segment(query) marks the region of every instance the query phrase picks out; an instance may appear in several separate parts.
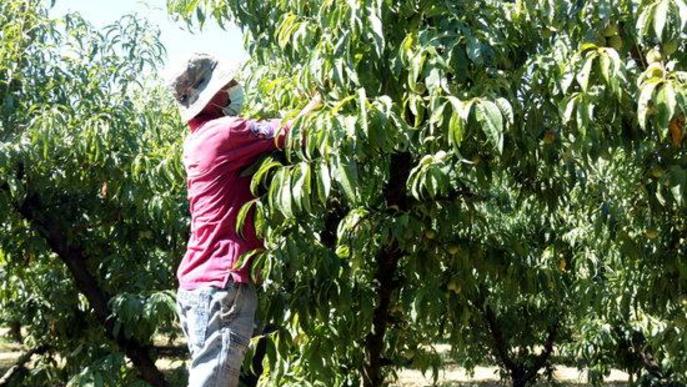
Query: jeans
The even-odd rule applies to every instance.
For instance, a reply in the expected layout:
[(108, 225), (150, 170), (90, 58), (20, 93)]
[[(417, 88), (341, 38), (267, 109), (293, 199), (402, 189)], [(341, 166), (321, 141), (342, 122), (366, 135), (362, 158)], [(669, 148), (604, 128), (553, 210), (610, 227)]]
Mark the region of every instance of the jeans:
[(230, 282), (224, 289), (210, 287), (191, 290), (178, 289), (177, 294), (177, 311), (180, 317), (182, 329), (186, 337), (191, 357), (191, 363), (189, 369), (189, 387), (195, 387), (238, 386), (240, 370), (253, 330), (254, 317), (257, 305), (257, 298), (255, 288), (252, 284)]

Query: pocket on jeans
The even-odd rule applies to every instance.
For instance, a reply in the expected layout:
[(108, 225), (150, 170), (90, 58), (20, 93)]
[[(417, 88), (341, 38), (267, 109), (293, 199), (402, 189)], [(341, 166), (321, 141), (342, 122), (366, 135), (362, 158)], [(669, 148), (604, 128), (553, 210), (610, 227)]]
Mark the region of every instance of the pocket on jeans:
[(239, 313), (243, 316), (250, 316), (251, 320), (254, 316), (257, 308), (257, 294), (254, 285), (246, 283), (240, 285), (239, 298), (238, 302), (239, 304)]
[(234, 330), (226, 328), (222, 332), (223, 350), (222, 352), (224, 359), (222, 359), (223, 368), (233, 376), (238, 376), (249, 344), (249, 339), (244, 337)]
[(236, 318), (237, 312), (237, 305), (238, 289), (235, 285), (231, 285), (226, 288), (222, 293), (222, 297), (220, 299), (220, 315), (223, 327), (228, 325)]
[(192, 355), (202, 348), (206, 339), (206, 333), (208, 321), (208, 304), (206, 299), (200, 295), (198, 297), (192, 300), (185, 300), (180, 303), (181, 309), (182, 326), (185, 326), (185, 332), (189, 349)]

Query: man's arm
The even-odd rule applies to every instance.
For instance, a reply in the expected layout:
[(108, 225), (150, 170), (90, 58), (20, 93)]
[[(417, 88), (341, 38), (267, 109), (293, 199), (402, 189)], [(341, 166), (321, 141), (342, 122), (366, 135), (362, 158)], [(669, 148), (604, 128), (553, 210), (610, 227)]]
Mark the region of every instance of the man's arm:
[[(322, 106), (322, 101), (321, 96), (318, 92), (308, 103), (298, 114), (294, 119), (287, 122), (288, 130), (292, 127), (294, 121), (311, 113), (316, 110)], [(305, 146), (307, 130), (305, 128), (303, 131), (304, 135), (302, 138), (302, 146)], [(283, 139), (280, 144), (280, 147), (283, 147)]]
[[(293, 120), (290, 120), (285, 123), (279, 119), (263, 120), (244, 120), (237, 117), (233, 119), (228, 128), (225, 144), (225, 150), (232, 153), (232, 157), (241, 167), (251, 163), (254, 158), (263, 153), (272, 151), (284, 147), (286, 136), (293, 124)], [(297, 117), (304, 116), (316, 110), (321, 104), (321, 98), (318, 93), (300, 112)]]
[(299, 113), (298, 116), (304, 116), (309, 114), (321, 106), (322, 102), (321, 96), (318, 92), (309, 102)]

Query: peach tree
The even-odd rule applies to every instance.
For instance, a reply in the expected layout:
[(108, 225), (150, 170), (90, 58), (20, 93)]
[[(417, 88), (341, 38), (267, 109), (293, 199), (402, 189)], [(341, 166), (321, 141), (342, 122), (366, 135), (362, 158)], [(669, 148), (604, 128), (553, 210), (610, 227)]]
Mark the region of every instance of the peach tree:
[[(243, 208), (241, 218), (254, 220), (267, 248), (245, 257), (261, 287), (259, 326), (243, 381), (280, 385), (383, 385), (402, 366), (437, 371), (443, 359), (432, 344), (448, 343), (450, 357), (464, 367), (493, 363), (518, 387), (550, 373), (554, 359), (588, 367), (594, 383), (612, 367), (625, 369), (647, 384), (683, 383), (687, 367), (684, 197), (687, 177), (683, 136), (687, 101), (684, 44), (687, 9), (684, 0), (550, 1), (329, 0), (257, 1), (168, 0), (169, 11), (191, 23), (235, 21), (243, 28), (251, 58), (244, 76), (249, 95), (246, 116), (291, 118), (317, 92), (324, 98), (321, 109), (294, 122), (284, 151), (269, 155), (248, 170), (256, 199)], [(51, 20), (42, 1), (9, 0), (0, 4), (0, 211), (1, 319), (25, 324), (28, 344), (45, 350), (27, 384), (133, 384), (136, 378), (157, 386), (167, 383), (155, 365), (154, 333), (174, 335), (172, 308), (173, 271), (186, 243), (188, 222), (179, 154), (184, 131), (165, 91), (145, 75), (154, 73), (163, 55), (152, 26), (128, 17), (99, 32), (76, 15)]]
[(56, 20), (49, 17), (47, 3), (36, 0), (10, 0), (0, 3), (0, 193), (0, 264), (2, 319), (25, 326), (27, 334), (24, 341), (28, 348), (41, 348), (40, 358), (25, 379), (12, 379), (16, 385), (98, 385), (131, 385), (142, 380), (154, 385), (165, 385), (164, 377), (156, 367), (152, 336), (157, 333), (174, 333), (174, 269), (185, 246), (188, 225), (182, 171), (177, 150), (184, 133), (165, 91), (149, 80), (160, 64), (164, 50), (157, 38), (157, 30), (144, 21), (128, 16), (99, 31), (75, 13)]
[(189, 23), (203, 24), (210, 16), (221, 24), (230, 20), (242, 27), (251, 60), (245, 71), (251, 99), (247, 115), (288, 117), (314, 93), (323, 95), (323, 109), (294, 123), (283, 157), (270, 156), (252, 170), (255, 200), (244, 207), (244, 216), (254, 211), (257, 228), (266, 241), (266, 251), (247, 256), (265, 291), (261, 319), (279, 328), (268, 334), (265, 377), (274, 382), (382, 385), (390, 372), (406, 364), (428, 369), (438, 364), (430, 343), (446, 341), (459, 364), (470, 367), (479, 362), (496, 362), (517, 386), (532, 382), (540, 369), (550, 369), (553, 346), (591, 367), (594, 381), (612, 366), (669, 380), (684, 374), (684, 328), (685, 262), (680, 253), (685, 179), (683, 141), (686, 101), (683, 43), (687, 11), (684, 0), (554, 1), (539, 0), (477, 1), (404, 0), (250, 1), (168, 0), (169, 11)]

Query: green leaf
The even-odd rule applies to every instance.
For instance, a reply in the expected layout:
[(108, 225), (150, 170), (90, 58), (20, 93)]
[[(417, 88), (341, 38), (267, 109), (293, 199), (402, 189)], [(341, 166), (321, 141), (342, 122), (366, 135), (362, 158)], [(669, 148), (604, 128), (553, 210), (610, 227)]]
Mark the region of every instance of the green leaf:
[(575, 110), (575, 106), (576, 104), (577, 98), (579, 95), (579, 93), (575, 93), (569, 97), (564, 105), (565, 105), (565, 110), (564, 108), (562, 119), (563, 117), (563, 123), (565, 124), (569, 123), (572, 119), (572, 116)]
[(245, 266), (249, 261), (253, 257), (263, 252), (265, 250), (261, 248), (257, 248), (259, 249), (254, 249), (246, 252), (241, 255), (235, 262), (232, 268), (235, 270), (239, 270)]
[(235, 228), (236, 233), (242, 238), (245, 237), (243, 232), (244, 228), (244, 224), (248, 214), (249, 214), (251, 207), (256, 203), (258, 199), (254, 199), (245, 203), (241, 208), (237, 216)]
[(670, 5), (669, 0), (660, 0), (655, 7), (655, 11), (653, 19), (654, 23), (654, 29), (656, 36), (659, 41), (662, 41), (663, 32), (666, 22), (668, 16), (669, 6)]
[(449, 140), (456, 148), (460, 145), (464, 137), (465, 127), (466, 123), (463, 119), (463, 111), (466, 107), (464, 102), (453, 96), (450, 96), (446, 98), (451, 104), (452, 108), (452, 112), (448, 127), (449, 133)]
[(337, 115), (342, 108), (349, 102), (355, 99), (355, 95), (350, 95), (340, 100), (336, 105), (335, 104), (331, 110), (331, 114), (333, 115)]
[(500, 153), (502, 153), (503, 147), (503, 119), (500, 110), (496, 104), (487, 100), (480, 100), (476, 106), (475, 116), (477, 120), (482, 126), (483, 131), (489, 140)]
[(342, 188), (349, 201), (353, 203), (357, 202), (357, 193), (356, 188), (358, 184), (357, 165), (354, 159), (345, 159), (340, 156), (337, 159), (337, 169), (335, 174), (335, 178)]
[(578, 100), (576, 112), (576, 118), (577, 128), (580, 133), (583, 137), (586, 136), (587, 130), (593, 122), (593, 113), (594, 105), (591, 104), (587, 98), (583, 98), (579, 97)]
[(346, 236), (354, 232), (356, 227), (360, 226), (362, 220), (363, 220), (369, 215), (368, 211), (364, 208), (355, 208), (348, 213), (339, 223), (337, 230), (337, 238), (340, 240), (344, 239)]
[(623, 63), (617, 51), (611, 48), (605, 48), (603, 52), (601, 65), (602, 67), (602, 75), (605, 79), (607, 84), (611, 89), (611, 90), (618, 99), (622, 98), (622, 94), (623, 90), (621, 86), (621, 82), (624, 83), (628, 81), (624, 78), (623, 67)]
[(676, 165), (670, 168), (670, 190), (673, 197), (678, 205), (683, 205), (684, 193), (685, 186), (687, 183), (687, 171)]
[(408, 105), (414, 117), (415, 117), (414, 122), (415, 127), (418, 127), (422, 123), (424, 115), (426, 108), (423, 99), (420, 95), (414, 94), (409, 95)]
[(514, 112), (512, 107), (509, 101), (506, 98), (500, 97), (495, 100), (495, 102), (501, 111), (502, 115), (506, 120), (506, 123), (510, 124), (514, 124)]
[(588, 54), (585, 62), (580, 72), (577, 74), (576, 78), (582, 90), (586, 92), (588, 88), (589, 81), (594, 60), (598, 55), (595, 50), (592, 54)]
[(482, 46), (481, 42), (472, 36), (467, 37), (467, 54), (470, 60), (477, 66), (482, 66), (484, 62), (484, 59), (482, 50)]
[(429, 180), (431, 183), (431, 189), (427, 189), (431, 197), (435, 197), (439, 193), (446, 193), (446, 177), (439, 168), (433, 167), (429, 169)]
[(290, 178), (291, 184), (291, 191), (293, 203), (295, 206), (296, 212), (300, 212), (302, 209), (303, 185), (301, 169), (299, 168), (294, 168)]
[(660, 128), (664, 130), (667, 129), (670, 121), (674, 115), (677, 102), (676, 101), (676, 93), (671, 83), (665, 82), (659, 90), (656, 95), (657, 116), (657, 120)]
[(427, 88), (431, 91), (440, 88), (442, 84), (446, 82), (445, 76), (441, 68), (437, 67), (430, 67), (427, 77), (425, 79), (425, 84)]
[(641, 90), (640, 95), (638, 102), (638, 120), (639, 124), (642, 129), (646, 129), (646, 122), (648, 113), (649, 105), (652, 99), (653, 94), (656, 87), (660, 84), (661, 80), (653, 80), (655, 81), (646, 82), (643, 86)]
[(369, 136), (368, 120), (367, 105), (367, 100), (366, 93), (364, 88), (360, 88), (358, 91), (359, 118), (359, 121), (362, 129), (366, 136)]
[(277, 29), (277, 40), (278, 44), (283, 50), (289, 42), (291, 35), (293, 31), (298, 25), (294, 22), (297, 20), (297, 16), (293, 14), (288, 14), (283, 20)]
[(418, 200), (422, 199), (420, 188), (420, 176), (423, 169), (423, 165), (418, 165), (411, 170), (408, 180), (407, 185), (410, 189), (411, 195)]
[(443, 116), (444, 110), (448, 102), (440, 102), (440, 97), (433, 97), (430, 102), (431, 109), (430, 124), (440, 126), (443, 121)]
[(678, 87), (678, 89), (676, 92), (676, 97), (678, 109), (679, 107), (683, 114), (687, 115), (687, 90), (683, 89), (681, 91)]
[(611, 67), (612, 63), (611, 59), (608, 55), (602, 54), (604, 55), (600, 55), (600, 63), (599, 61), (601, 73), (604, 80), (607, 84), (610, 84), (611, 76)]
[(415, 40), (415, 32), (410, 32), (412, 33), (408, 33), (402, 42), (399, 47), (399, 55), (401, 59), (404, 66), (407, 65), (412, 55), (412, 50), (414, 46)]
[(385, 45), (385, 42), (382, 24), (378, 13), (381, 12), (378, 8), (375, 12), (372, 8), (367, 20), (369, 20), (371, 33), (375, 43), (375, 51), (378, 57), (382, 58)]
[(303, 207), (306, 212), (310, 212), (312, 208), (311, 205), (312, 183), (311, 164), (302, 164), (302, 171), (304, 184), (303, 187), (304, 193), (303, 197), (302, 202)]
[(331, 178), (328, 167), (326, 162), (322, 162), (319, 169), (319, 173), (317, 173), (317, 193), (320, 200), (322, 204), (326, 204), (331, 188)]
[(201, 7), (197, 7), (196, 10), (196, 16), (200, 26), (202, 27), (205, 21), (205, 13), (204, 13), (202, 8)]
[(282, 166), (280, 162), (274, 160), (273, 156), (269, 156), (260, 162), (256, 162), (253, 166), (257, 166), (257, 169), (253, 175), (251, 181), (250, 188), (253, 195), (256, 196), (258, 195), (258, 189), (261, 184), (265, 185), (268, 175), (269, 171), (275, 168)]
[(451, 104), (453, 110), (451, 116), (449, 123), (449, 140), (456, 148), (463, 141), (465, 134), (466, 128), (471, 110), (475, 100), (470, 100), (465, 102), (453, 96), (448, 96), (447, 99)]
[(256, 253), (257, 257), (253, 259), (251, 263), (250, 270), (250, 275), (251, 279), (254, 283), (258, 283), (261, 279), (269, 278), (271, 271), (271, 260), (270, 262), (268, 256), (265, 252), (260, 254)]
[(584, 42), (586, 43), (581, 44), (579, 49), (579, 53), (582, 54), (590, 50), (594, 50), (598, 49), (598, 45), (594, 44), (596, 43)]
[(305, 162), (300, 162), (298, 170), (294, 171), (294, 174), (292, 178), (298, 177), (294, 183), (292, 189), (294, 202), (298, 210), (310, 211), (311, 208), (310, 203), (310, 190), (311, 182), (310, 165)]
[(452, 144), (456, 147), (460, 145), (463, 139), (464, 135), (464, 125), (463, 121), (458, 113), (454, 110), (451, 115), (449, 122), (449, 139)]
[(640, 41), (647, 35), (653, 19), (653, 12), (656, 6), (656, 3), (654, 3), (649, 6), (644, 8), (637, 20), (636, 28), (640, 37)]
[(683, 0), (674, 0), (679, 12), (679, 15), (681, 22), (680, 30), (684, 30), (687, 26), (687, 3)]
[(287, 168), (279, 168), (275, 174), (270, 184), (268, 192), (268, 203), (270, 208), (275, 208), (279, 209), (280, 202), (278, 194), (279, 195), (281, 187), (281, 183), (283, 179), (284, 172)]
[(254, 214), (254, 227), (257, 235), (260, 239), (264, 239), (266, 222), (264, 206), (259, 200), (256, 204), (256, 208)]
[(424, 52), (419, 52), (412, 58), (410, 71), (408, 73), (408, 85), (412, 91), (417, 91), (417, 80), (421, 73), (424, 67), (426, 56)]
[(282, 178), (280, 182), (279, 201), (279, 208), (284, 216), (288, 219), (289, 218), (293, 218), (294, 215), (292, 205), (292, 201), (291, 180), (290, 176), (294, 169), (290, 168), (284, 171)]

